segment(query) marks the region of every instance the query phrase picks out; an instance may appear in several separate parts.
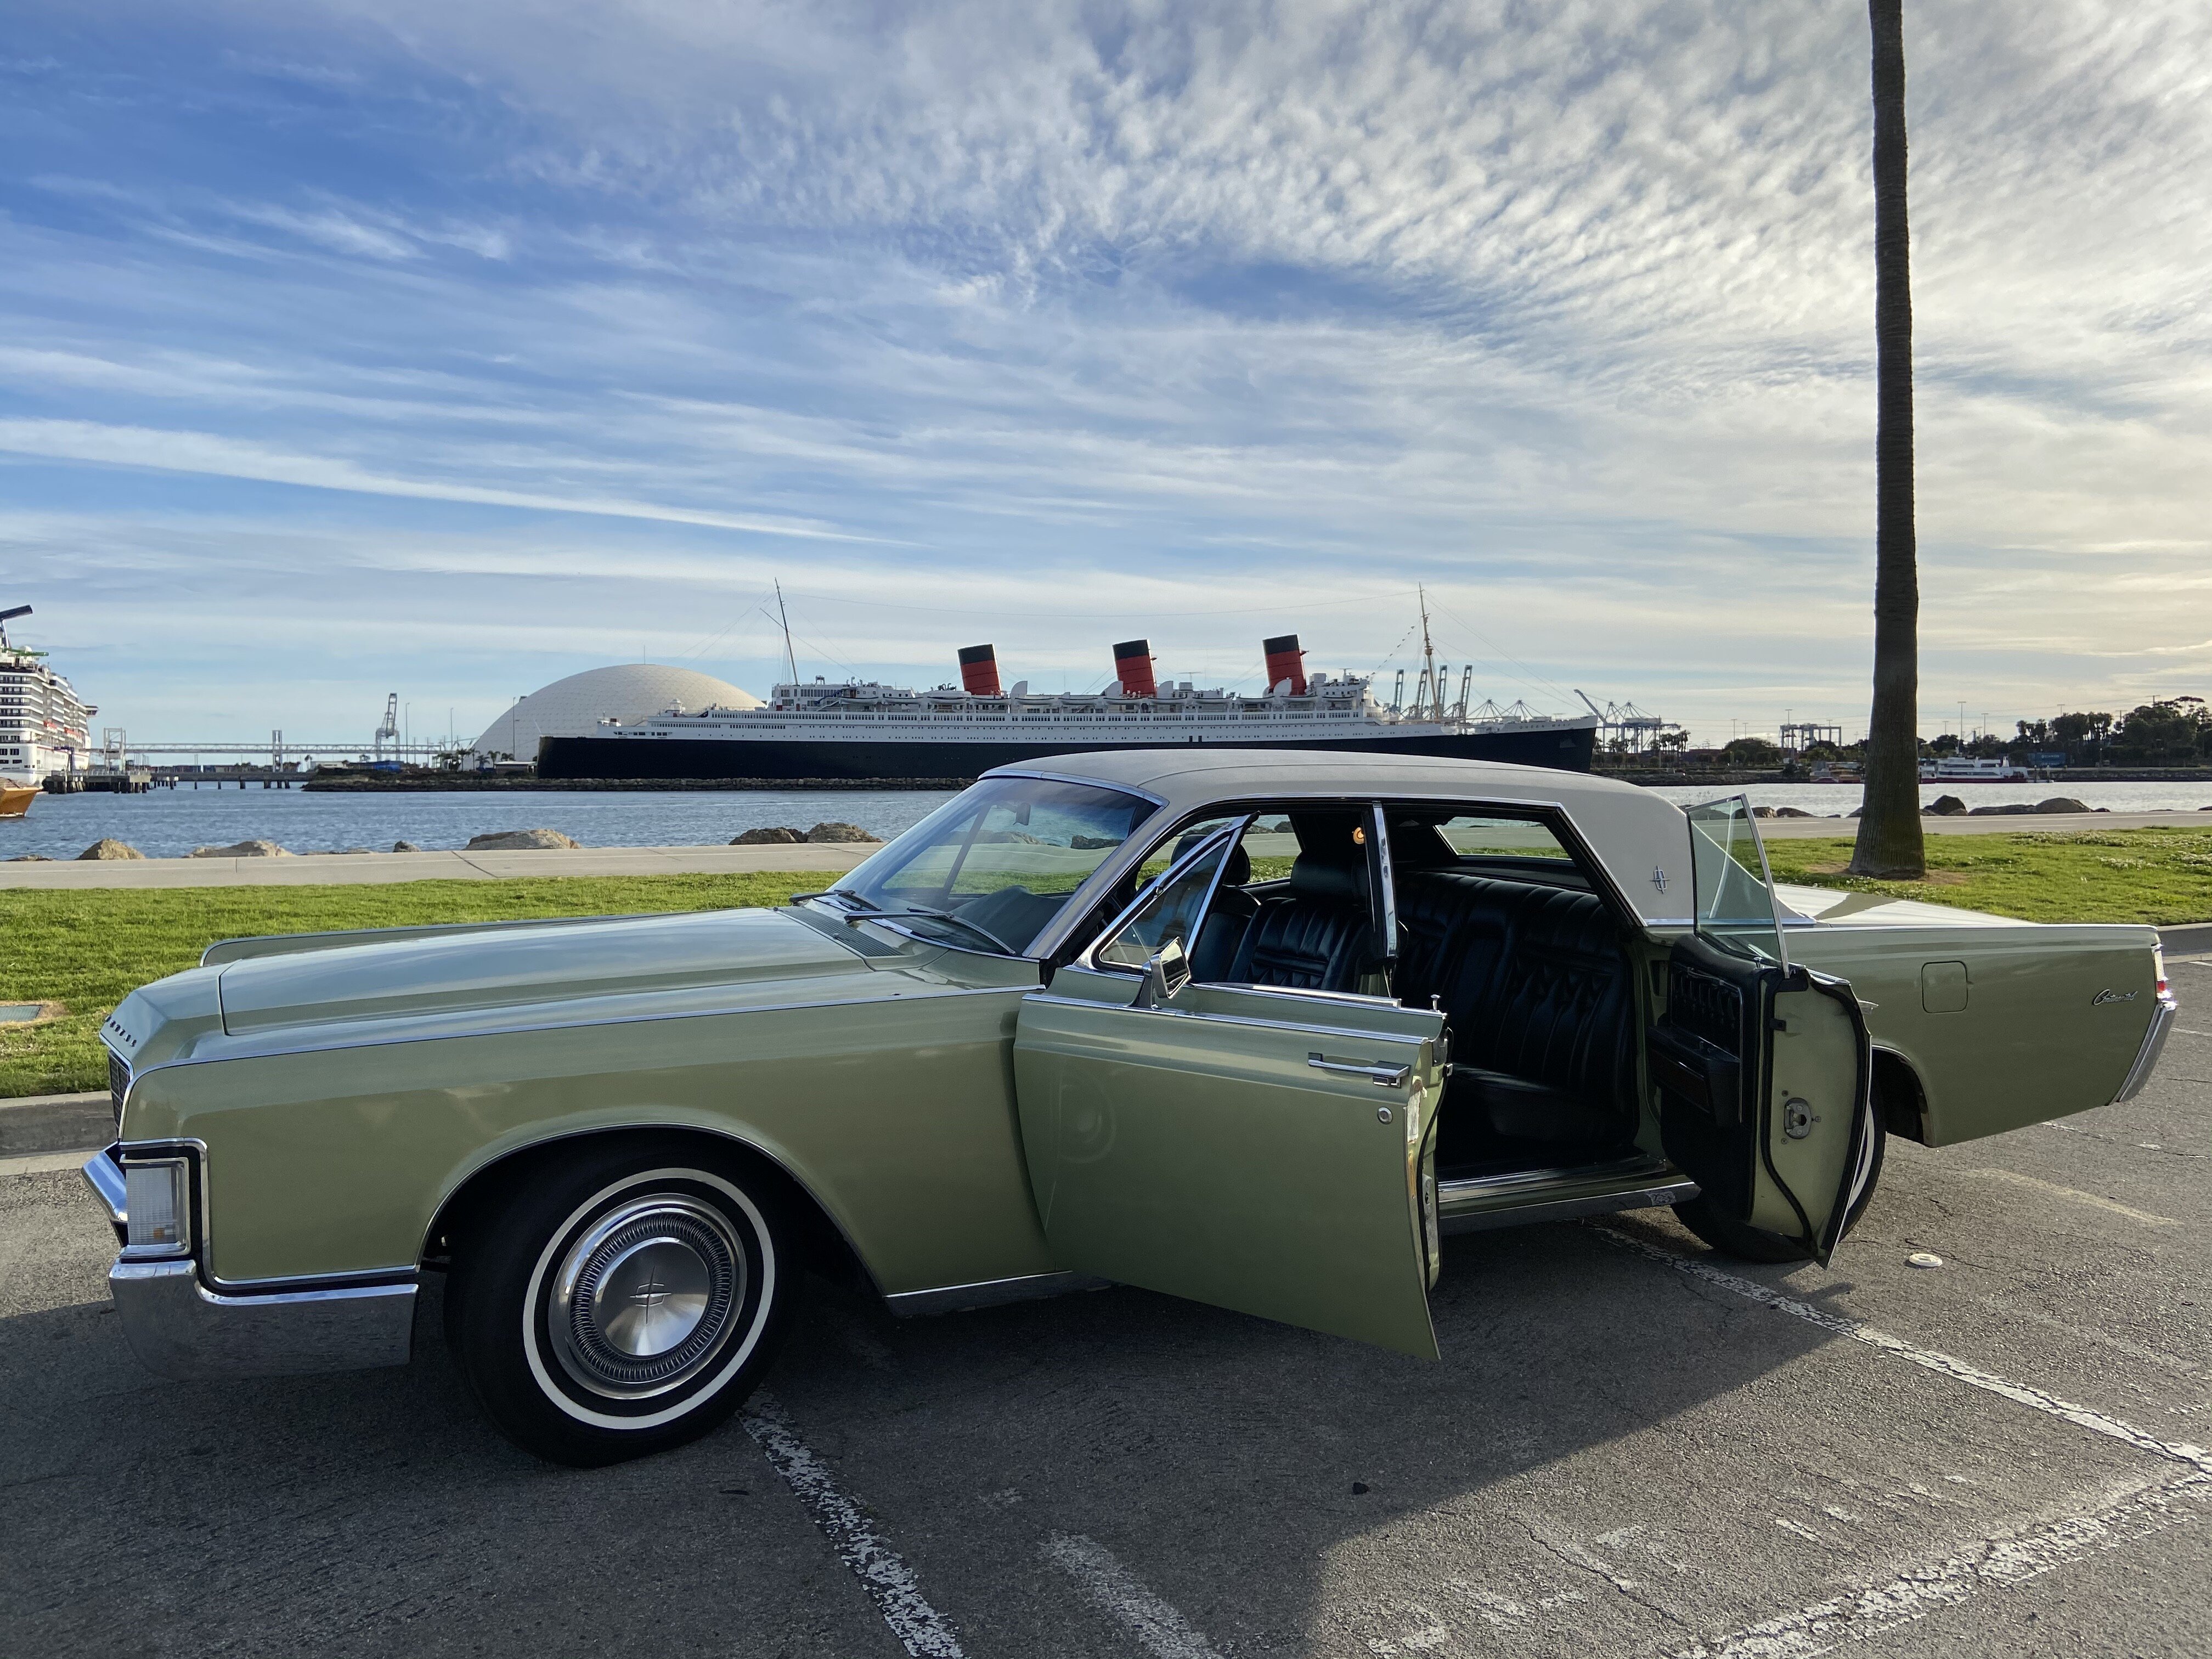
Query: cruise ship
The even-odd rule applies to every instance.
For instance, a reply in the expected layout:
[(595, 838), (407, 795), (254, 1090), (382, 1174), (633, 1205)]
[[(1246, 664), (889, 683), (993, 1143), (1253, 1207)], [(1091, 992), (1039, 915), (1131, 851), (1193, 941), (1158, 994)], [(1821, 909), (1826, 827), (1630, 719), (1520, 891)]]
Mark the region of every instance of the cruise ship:
[(1267, 690), (1250, 695), (1158, 680), (1146, 640), (1115, 644), (1114, 678), (1100, 691), (1032, 695), (1025, 681), (1002, 689), (994, 647), (987, 643), (958, 651), (960, 683), (921, 691), (872, 682), (787, 679), (764, 705), (749, 708), (671, 709), (638, 722), (605, 722), (585, 736), (542, 738), (536, 763), (542, 779), (957, 780), (973, 778), (994, 767), (1096, 750), (1206, 744), (1234, 747), (1271, 745), (1467, 757), (1589, 771), (1595, 750), (1598, 715), (1545, 716), (1522, 707), (1468, 706), (1473, 671), (1463, 670), (1455, 699), (1449, 694), (1449, 670), (1426, 656), (1410, 701), (1401, 674), (1391, 703), (1379, 702), (1369, 678), (1306, 673), (1297, 635), (1265, 640)]
[(43, 653), (13, 645), (6, 636), (6, 623), (33, 613), (31, 605), (20, 605), (0, 611), (0, 775), (35, 785), (49, 774), (79, 772), (89, 763), (88, 720), (97, 709), (80, 701), (69, 680), (52, 669)]

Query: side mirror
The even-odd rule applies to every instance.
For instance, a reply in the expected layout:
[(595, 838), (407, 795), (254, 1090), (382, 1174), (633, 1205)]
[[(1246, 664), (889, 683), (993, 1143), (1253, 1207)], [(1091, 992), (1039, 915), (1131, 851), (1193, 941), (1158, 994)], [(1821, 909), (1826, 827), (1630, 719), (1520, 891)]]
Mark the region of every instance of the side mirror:
[(1141, 1009), (1157, 1008), (1171, 1000), (1191, 982), (1192, 974), (1187, 953), (1179, 937), (1171, 937), (1146, 963), (1143, 979), (1132, 1007)]

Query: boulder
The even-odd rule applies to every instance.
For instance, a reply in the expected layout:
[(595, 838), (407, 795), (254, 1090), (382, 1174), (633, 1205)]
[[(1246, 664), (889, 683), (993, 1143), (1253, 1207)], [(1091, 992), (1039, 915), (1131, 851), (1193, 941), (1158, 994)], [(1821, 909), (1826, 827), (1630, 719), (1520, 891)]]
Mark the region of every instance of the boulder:
[(1751, 809), (1753, 817), (1758, 818), (1771, 819), (1778, 816), (1778, 809), (1766, 805), (1755, 805)]
[(133, 847), (112, 838), (102, 838), (77, 855), (77, 860), (143, 860), (146, 856)]
[(400, 840), (396, 841), (390, 850), (394, 853), (409, 853), (423, 851), (422, 848), (409, 841)]
[(1806, 810), (1790, 806), (1782, 806), (1773, 810), (1772, 816), (1778, 818), (1809, 818), (1816, 815)]
[(6, 861), (55, 861), (47, 855), (33, 854), (26, 854), (13, 856)]
[(271, 842), (264, 840), (247, 840), (224, 846), (210, 846), (196, 848), (189, 856), (195, 858), (229, 857), (234, 858), (293, 856), (288, 850)]
[(853, 823), (832, 821), (817, 823), (806, 832), (805, 838), (808, 842), (875, 842), (878, 839)]
[(1964, 800), (1955, 795), (1943, 794), (1923, 809), (1923, 815), (1951, 816), (1967, 815), (1970, 810)]
[(466, 850), (575, 850), (580, 844), (561, 832), (545, 827), (483, 834), (471, 837), (466, 845)]
[(2037, 814), (2087, 814), (2092, 809), (2076, 799), (2059, 797), (2047, 799), (2034, 805), (2033, 811)]
[(733, 838), (729, 845), (739, 846), (804, 843), (807, 839), (805, 833), (794, 828), (777, 826), (763, 826), (745, 830)]
[(1971, 816), (2021, 816), (2032, 814), (2036, 809), (2025, 803), (1974, 807), (1971, 811)]

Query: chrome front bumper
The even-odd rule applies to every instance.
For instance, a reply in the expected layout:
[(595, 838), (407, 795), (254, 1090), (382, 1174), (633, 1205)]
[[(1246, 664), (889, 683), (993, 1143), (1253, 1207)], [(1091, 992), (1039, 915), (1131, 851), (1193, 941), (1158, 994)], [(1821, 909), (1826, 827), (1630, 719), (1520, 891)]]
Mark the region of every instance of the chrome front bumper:
[(2151, 1022), (2136, 1060), (2112, 1103), (2118, 1104), (2134, 1097), (2149, 1080), (2168, 1036), (2179, 1016), (2179, 1001), (2170, 994), (2158, 998)]
[[(413, 1280), (374, 1284), (303, 1285), (255, 1294), (222, 1294), (207, 1289), (191, 1258), (133, 1260), (125, 1252), (111, 1268), (108, 1285), (128, 1342), (140, 1361), (156, 1373), (182, 1381), (295, 1374), (404, 1365), (410, 1358), (417, 1285)], [(120, 1233), (125, 1224), (124, 1180), (115, 1161), (105, 1150), (87, 1162), (83, 1173)]]

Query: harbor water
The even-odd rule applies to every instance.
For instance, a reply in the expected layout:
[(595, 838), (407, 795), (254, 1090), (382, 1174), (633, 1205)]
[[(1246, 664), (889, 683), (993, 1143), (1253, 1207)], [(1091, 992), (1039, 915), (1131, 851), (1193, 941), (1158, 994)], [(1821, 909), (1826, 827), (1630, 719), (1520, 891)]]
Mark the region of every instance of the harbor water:
[[(183, 857), (198, 848), (256, 839), (271, 841), (294, 853), (389, 849), (403, 840), (427, 850), (458, 849), (477, 835), (538, 826), (557, 830), (588, 847), (723, 844), (749, 828), (789, 826), (803, 830), (823, 821), (848, 822), (886, 840), (911, 826), (951, 796), (948, 791), (641, 792), (402, 792), (365, 793), (188, 787), (133, 796), (96, 794), (39, 797), (23, 820), (0, 820), (0, 860), (30, 854), (69, 860), (103, 836), (123, 841), (150, 857)], [(2212, 779), (2203, 782), (1923, 785), (1923, 803), (1952, 793), (1972, 805), (2033, 803), (2059, 794), (2114, 811), (2194, 811), (2212, 806)], [(1671, 786), (1654, 792), (1681, 805), (1740, 792), (1755, 805), (1792, 806), (1817, 816), (1845, 818), (1861, 802), (1856, 785)]]

